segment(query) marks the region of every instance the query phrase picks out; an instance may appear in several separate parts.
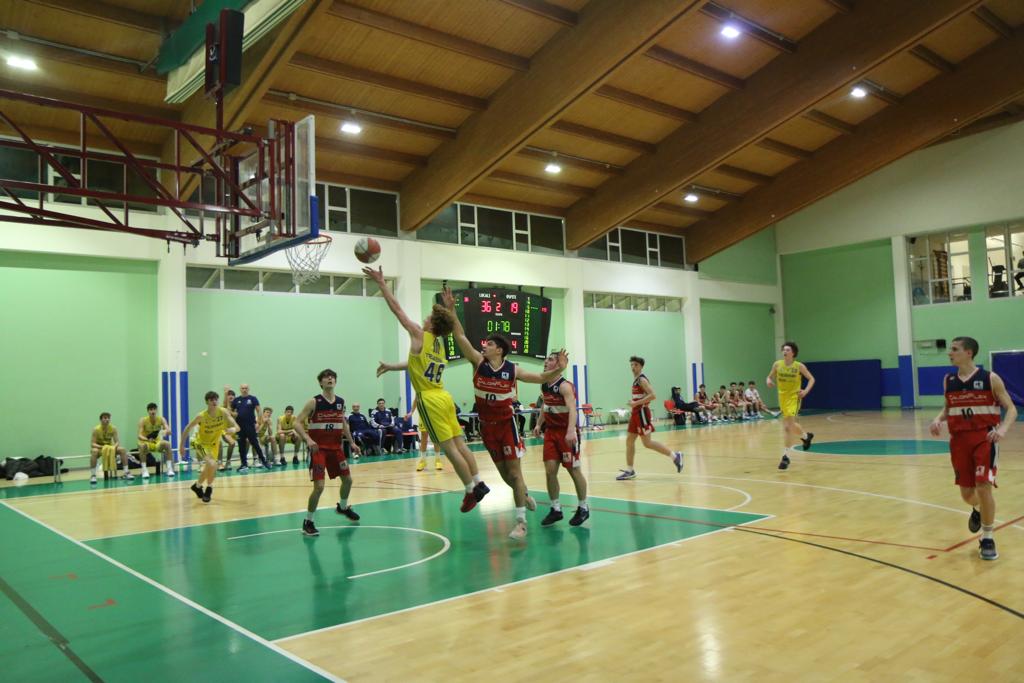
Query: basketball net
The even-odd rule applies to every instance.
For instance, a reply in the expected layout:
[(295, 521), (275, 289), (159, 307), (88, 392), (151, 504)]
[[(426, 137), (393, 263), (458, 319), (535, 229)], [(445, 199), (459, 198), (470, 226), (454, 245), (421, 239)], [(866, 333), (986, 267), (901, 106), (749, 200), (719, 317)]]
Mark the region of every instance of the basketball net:
[(332, 240), (331, 236), (322, 234), (317, 237), (284, 251), (292, 270), (293, 282), (297, 285), (307, 284), (317, 280), (321, 277), (319, 267), (330, 247)]

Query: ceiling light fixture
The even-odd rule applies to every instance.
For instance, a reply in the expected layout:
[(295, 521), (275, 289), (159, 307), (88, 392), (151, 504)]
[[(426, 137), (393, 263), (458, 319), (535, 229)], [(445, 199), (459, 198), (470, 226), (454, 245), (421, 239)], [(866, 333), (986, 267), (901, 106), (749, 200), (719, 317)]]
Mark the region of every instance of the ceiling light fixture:
[(692, 192), (688, 192), (684, 197), (684, 201), (688, 203), (695, 203), (699, 201), (699, 196)]
[(6, 64), (10, 67), (33, 71), (37, 70), (37, 65), (35, 61), (29, 58), (27, 58), (11, 55), (6, 58)]
[(731, 40), (739, 37), (741, 33), (740, 29), (733, 24), (726, 24), (721, 28), (720, 34), (724, 37)]
[(546, 173), (553, 174), (557, 174), (561, 172), (562, 168), (560, 165), (552, 161), (547, 164), (544, 169)]
[(349, 120), (342, 123), (341, 127), (341, 131), (346, 134), (353, 135), (357, 135), (361, 133), (362, 129), (361, 125), (354, 121)]
[(853, 97), (859, 99), (863, 98), (867, 96), (868, 92), (864, 87), (860, 86), (856, 86), (851, 90), (850, 95)]

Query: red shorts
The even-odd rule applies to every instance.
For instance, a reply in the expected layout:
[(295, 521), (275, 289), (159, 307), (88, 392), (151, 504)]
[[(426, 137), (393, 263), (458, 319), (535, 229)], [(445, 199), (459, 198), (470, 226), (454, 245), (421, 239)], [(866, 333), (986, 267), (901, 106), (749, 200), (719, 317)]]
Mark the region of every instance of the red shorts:
[(576, 429), (576, 441), (571, 448), (565, 441), (566, 431), (557, 432), (550, 430), (545, 430), (543, 456), (543, 461), (560, 461), (565, 468), (577, 468), (581, 466), (580, 453), (580, 431)]
[(955, 484), (962, 487), (974, 487), (978, 484), (985, 483), (995, 484), (997, 469), (997, 445), (987, 440), (988, 430), (972, 430), (963, 432), (953, 432), (950, 442), (951, 461), (955, 474)]
[(343, 476), (348, 476), (350, 472), (344, 451), (340, 449), (333, 449), (317, 448), (310, 456), (310, 471), (311, 481), (321, 481), (325, 479), (325, 471), (333, 479)]
[(511, 416), (508, 420), (492, 421), (480, 420), (480, 433), (484, 445), (494, 462), (509, 461), (514, 461), (523, 457), (524, 451), (522, 440), (518, 432), (518, 426), (515, 418)]
[(634, 434), (643, 435), (649, 434), (653, 432), (654, 428), (651, 411), (648, 405), (633, 409), (627, 431)]

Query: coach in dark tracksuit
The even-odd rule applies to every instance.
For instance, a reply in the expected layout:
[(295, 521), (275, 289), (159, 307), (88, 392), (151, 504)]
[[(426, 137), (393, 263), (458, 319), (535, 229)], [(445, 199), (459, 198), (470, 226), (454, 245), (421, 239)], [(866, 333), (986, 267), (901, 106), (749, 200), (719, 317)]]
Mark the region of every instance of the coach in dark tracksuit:
[(365, 415), (361, 414), (359, 404), (353, 404), (353, 411), (349, 417), (349, 427), (354, 439), (370, 454), (380, 454), (380, 432), (372, 427), (369, 421)]
[(261, 414), (259, 399), (249, 394), (249, 388), (248, 384), (241, 384), (240, 389), (240, 395), (235, 398), (230, 408), (236, 412), (236, 421), (239, 426), (239, 432), (237, 436), (241, 465), (238, 471), (248, 471), (247, 457), (249, 444), (264, 467), (270, 470), (258, 441), (256, 422), (257, 416)]
[[(380, 431), (380, 442), (382, 446), (386, 443), (390, 443), (390, 447), (392, 451), (398, 450), (400, 453), (403, 449), (401, 438), (401, 433), (397, 426), (393, 415), (386, 407), (385, 399), (381, 398), (377, 403), (376, 409), (370, 413), (370, 425)], [(390, 436), (390, 440), (386, 437)]]

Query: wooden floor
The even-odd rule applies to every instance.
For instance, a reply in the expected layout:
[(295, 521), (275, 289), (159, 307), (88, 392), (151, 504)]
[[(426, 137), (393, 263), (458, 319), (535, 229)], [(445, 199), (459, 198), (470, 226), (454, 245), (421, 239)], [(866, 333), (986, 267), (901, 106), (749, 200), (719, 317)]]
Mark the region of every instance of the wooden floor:
[[(680, 541), (401, 611), (278, 639), (274, 646), (332, 676), (350, 681), (575, 680), (593, 681), (1024, 680), (1024, 470), (1024, 424), (1018, 424), (1001, 447), (996, 538), (1001, 559), (985, 563), (977, 556), (977, 541), (967, 529), (968, 507), (960, 502), (946, 455), (831, 455), (829, 442), (860, 440), (932, 441), (926, 430), (931, 413), (886, 412), (813, 415), (802, 422), (817, 435), (812, 452), (796, 454), (788, 472), (775, 469), (781, 454), (781, 424), (774, 420), (682, 430), (660, 429), (654, 437), (686, 454), (682, 475), (663, 456), (639, 449), (636, 480), (621, 483), (613, 479), (624, 462), (622, 433), (609, 430), (584, 443), (585, 466), (592, 497), (764, 514), (765, 519)], [(5, 504), (78, 541), (301, 511), (309, 488), (304, 469), (218, 479), (213, 503), (204, 507), (181, 481), (11, 498)], [(357, 510), (371, 502), (459, 489), (452, 471), (415, 473), (413, 460), (359, 463), (351, 502)], [(538, 544), (558, 529), (541, 529), (539, 521), (547, 511), (539, 447), (532, 446), (524, 462), (527, 481), (542, 505), (531, 515), (526, 542), (504, 540), (505, 526), (493, 531), (491, 552), (495, 564), (515, 564), (522, 544)], [(483, 453), (477, 458), (493, 491), (483, 512), (504, 520), (511, 515), (511, 498)], [(409, 571), (408, 581), (458, 581), (455, 577)], [(596, 537), (611, 515), (596, 510), (587, 526)], [(630, 522), (639, 533), (659, 515), (637, 513)], [(117, 650), (127, 659), (144, 656), (128, 638)], [(334, 507), (338, 490), (331, 485), (320, 503)], [(321, 509), (318, 524), (338, 524), (331, 511)], [(571, 481), (562, 474), (563, 501), (571, 501)], [(280, 576), (282, 583), (304, 578)]]

